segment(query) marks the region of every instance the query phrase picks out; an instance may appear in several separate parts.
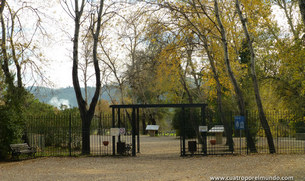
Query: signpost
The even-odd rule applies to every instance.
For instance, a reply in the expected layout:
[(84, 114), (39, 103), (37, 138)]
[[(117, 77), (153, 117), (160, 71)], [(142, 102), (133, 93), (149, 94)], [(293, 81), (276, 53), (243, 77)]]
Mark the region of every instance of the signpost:
[(207, 132), (208, 131), (208, 127), (206, 126), (199, 126), (199, 130), (200, 134), (202, 132)]
[(119, 136), (120, 134), (120, 129), (118, 128), (110, 128), (110, 135), (113, 136)]
[(235, 117), (234, 121), (235, 119), (234, 123), (235, 122), (234, 126), (235, 124), (235, 129), (238, 130), (240, 130), (239, 134), (240, 132), (240, 155), (241, 153), (241, 131), (245, 129), (245, 117), (243, 116), (235, 116)]
[(244, 130), (245, 128), (245, 117), (243, 116), (235, 116), (235, 129), (238, 130)]
[(111, 128), (110, 131), (110, 135), (113, 136), (117, 136), (124, 135), (126, 133), (125, 128)]

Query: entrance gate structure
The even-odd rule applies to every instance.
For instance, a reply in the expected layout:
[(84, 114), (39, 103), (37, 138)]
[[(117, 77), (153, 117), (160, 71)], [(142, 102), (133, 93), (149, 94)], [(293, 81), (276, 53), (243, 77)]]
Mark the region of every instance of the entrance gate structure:
[[(200, 108), (201, 124), (202, 126), (206, 126), (206, 118), (205, 111), (207, 104), (132, 104), (128, 105), (111, 105), (110, 108), (112, 108), (112, 127), (115, 128), (115, 127), (120, 128), (121, 126), (121, 118), (120, 114), (122, 109), (132, 109), (131, 122), (131, 133), (132, 137), (131, 142), (131, 152), (132, 156), (136, 156), (136, 150), (139, 154), (140, 150), (139, 121), (139, 109), (152, 108), (182, 108), (182, 119), (180, 122), (180, 156), (184, 156), (196, 154), (206, 155), (208, 154), (207, 149), (207, 132), (199, 132), (199, 127), (196, 127), (193, 129), (198, 130), (199, 135), (197, 135), (198, 139), (198, 143), (195, 141), (188, 141), (188, 144), (186, 146), (187, 135), (186, 124), (191, 124), (186, 122), (187, 119), (185, 113), (185, 108)], [(116, 143), (116, 137), (112, 136), (113, 155), (115, 155), (117, 150), (121, 149), (120, 139), (118, 135), (118, 144), (114, 144)], [(118, 116), (117, 125), (116, 124), (116, 112)], [(116, 145), (118, 146), (116, 150)]]

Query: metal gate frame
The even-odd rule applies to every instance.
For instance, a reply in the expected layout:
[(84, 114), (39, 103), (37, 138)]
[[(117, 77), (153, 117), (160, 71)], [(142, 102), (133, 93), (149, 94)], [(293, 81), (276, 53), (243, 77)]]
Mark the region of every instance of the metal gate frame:
[[(185, 127), (186, 123), (185, 112), (185, 108), (201, 108), (201, 111), (202, 125), (206, 125), (206, 118), (205, 111), (207, 104), (132, 104), (128, 105), (110, 105), (110, 108), (112, 108), (112, 127), (115, 127), (115, 117), (116, 111), (117, 109), (118, 117), (118, 127), (120, 127), (120, 110), (123, 109), (132, 109), (132, 119), (131, 123), (132, 127), (132, 156), (136, 156), (136, 146), (139, 154), (140, 150), (140, 143), (139, 128), (139, 115), (139, 109), (142, 108), (181, 108), (182, 110), (182, 117), (183, 115), (182, 124), (182, 135), (180, 135), (180, 155), (183, 156), (187, 156), (186, 149), (186, 132)], [(202, 139), (202, 153), (203, 155), (207, 155), (207, 133), (202, 131), (201, 135)], [(113, 155), (115, 155), (115, 136), (113, 136), (112, 139), (113, 151)], [(137, 136), (137, 145), (136, 142), (136, 134)]]

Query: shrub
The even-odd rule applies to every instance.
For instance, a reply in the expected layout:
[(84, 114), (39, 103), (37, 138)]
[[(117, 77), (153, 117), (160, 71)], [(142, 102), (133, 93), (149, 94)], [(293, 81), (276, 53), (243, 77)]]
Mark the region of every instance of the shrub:
[(295, 121), (293, 125), (294, 129), (295, 129), (296, 133), (305, 133), (305, 121), (299, 120), (297, 121)]
[(13, 109), (6, 106), (1, 106), (0, 109), (0, 159), (2, 160), (7, 158), (9, 154), (10, 150), (10, 149), (9, 145), (13, 143), (20, 143), (23, 132), (24, 124), (20, 112), (16, 111)]
[[(184, 126), (185, 133), (187, 138), (192, 138), (196, 137), (196, 130), (194, 129), (198, 129), (198, 127), (201, 121), (200, 113), (198, 109), (185, 109), (185, 118), (184, 116), (185, 122), (185, 128)], [(173, 128), (176, 130), (177, 136), (181, 136), (181, 129), (183, 125), (181, 125), (183, 120), (182, 109), (176, 109), (173, 119), (172, 124)]]

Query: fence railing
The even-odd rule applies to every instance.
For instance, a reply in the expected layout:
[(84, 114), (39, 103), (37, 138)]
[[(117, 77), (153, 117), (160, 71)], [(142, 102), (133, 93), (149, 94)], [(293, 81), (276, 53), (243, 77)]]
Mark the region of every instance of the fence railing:
[[(75, 156), (80, 154), (82, 146), (82, 129), (80, 116), (76, 114), (70, 114), (64, 115), (34, 116), (28, 117), (27, 122), (26, 136), (28, 143), (32, 146), (37, 148), (37, 156)], [(90, 133), (90, 150), (92, 155), (110, 155), (112, 152), (112, 146), (110, 133), (111, 123), (111, 115), (100, 115), (94, 117), (91, 124)]]
[[(31, 116), (27, 119), (25, 140), (32, 146), (37, 148), (37, 156), (75, 156), (81, 154), (82, 142), (82, 132), (80, 115), (74, 114), (69, 114), (67, 115)], [(305, 153), (305, 128), (298, 122), (305, 122), (305, 115), (289, 112), (266, 112), (267, 118), (273, 138), (274, 145), (277, 153)], [(110, 134), (110, 129), (112, 126), (112, 115), (99, 115), (93, 117), (90, 130), (90, 148), (91, 154), (99, 156), (110, 155), (113, 153), (112, 137)], [(245, 136), (245, 131), (234, 130), (234, 117), (238, 115), (231, 112), (224, 115), (232, 129), (233, 145), (234, 150), (228, 150), (227, 139), (226, 133), (221, 134), (221, 143), (214, 144), (212, 140), (216, 139), (215, 133), (207, 133), (207, 154), (225, 154), (229, 153), (240, 154), (245, 154), (250, 153)], [(256, 112), (249, 112), (246, 117), (248, 123), (247, 127), (254, 139), (258, 153), (269, 153), (268, 143), (263, 129), (260, 123), (259, 117)], [(206, 119), (208, 130), (210, 130), (213, 126), (222, 124), (217, 113), (207, 112)], [(131, 137), (128, 133), (132, 131), (128, 119), (122, 115), (122, 123), (126, 130), (126, 134), (121, 136), (120, 140), (127, 143), (131, 143)], [(159, 131), (159, 136), (178, 136), (175, 129), (166, 131)], [(194, 153), (199, 153), (203, 150), (201, 142), (196, 138), (186, 140), (189, 141), (196, 141), (196, 149)], [(139, 131), (142, 132), (142, 121), (140, 121)], [(180, 152), (177, 149), (177, 154)]]
[[(283, 112), (267, 111), (266, 114), (271, 133), (272, 133), (273, 141), (275, 147), (276, 153), (305, 153), (305, 117), (304, 113), (300, 113), (284, 111)], [(235, 116), (238, 116), (238, 113), (229, 112), (225, 113), (225, 119), (229, 122), (230, 128), (232, 131), (233, 142), (234, 149), (233, 153), (238, 154), (249, 154), (250, 150), (247, 144), (246, 137), (246, 130), (250, 133), (255, 143), (256, 149), (258, 153), (269, 153), (269, 149), (268, 142), (266, 137), (265, 132), (260, 122), (259, 116), (258, 112), (253, 111), (251, 112), (247, 112), (246, 119), (247, 120), (246, 129), (241, 131), (239, 130), (235, 130), (234, 122)], [(225, 132), (223, 135), (222, 139), (222, 144), (211, 144), (211, 140), (215, 139), (215, 134), (208, 133), (208, 148), (213, 153), (221, 152), (223, 148), (222, 146), (227, 146), (227, 137)], [(222, 124), (220, 121), (220, 115), (217, 113), (207, 112), (207, 122), (209, 129), (216, 125)], [(228, 149), (228, 147), (224, 148)]]

